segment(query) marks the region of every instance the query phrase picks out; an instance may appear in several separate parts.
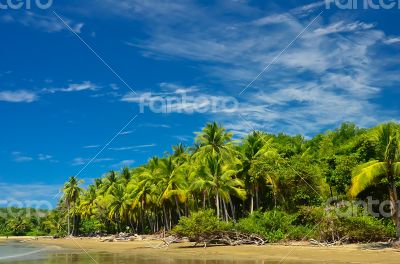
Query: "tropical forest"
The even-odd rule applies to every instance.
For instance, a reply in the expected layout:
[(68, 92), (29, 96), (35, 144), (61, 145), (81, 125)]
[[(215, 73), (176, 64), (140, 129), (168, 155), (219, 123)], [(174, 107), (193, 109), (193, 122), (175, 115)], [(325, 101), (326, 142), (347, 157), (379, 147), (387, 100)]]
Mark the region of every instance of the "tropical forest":
[[(397, 188), (400, 183), (400, 123), (388, 122), (372, 128), (360, 128), (352, 123), (344, 123), (336, 129), (307, 138), (301, 135), (272, 134), (256, 130), (245, 136), (235, 135), (225, 129), (222, 124), (208, 123), (196, 136), (193, 145), (177, 144), (162, 156), (150, 158), (146, 164), (136, 167), (106, 172), (91, 183), (86, 183), (74, 176), (70, 177), (61, 189), (62, 196), (54, 210), (37, 210), (13, 215), (6, 218), (0, 218), (0, 233), (4, 235), (50, 235), (55, 237), (74, 236), (93, 236), (122, 233), (175, 235), (197, 241), (216, 233), (231, 232), (258, 236), (268, 243), (289, 240), (313, 240), (325, 243), (387, 241), (399, 238), (400, 223)], [(27, 212), (19, 208), (14, 208), (14, 212)]]

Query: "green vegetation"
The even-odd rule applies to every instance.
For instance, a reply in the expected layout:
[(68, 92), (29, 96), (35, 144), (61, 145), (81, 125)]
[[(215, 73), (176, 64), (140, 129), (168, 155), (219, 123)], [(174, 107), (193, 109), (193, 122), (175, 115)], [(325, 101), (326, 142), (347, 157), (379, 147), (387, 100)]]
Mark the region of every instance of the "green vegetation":
[[(400, 125), (393, 122), (368, 129), (361, 129), (350, 123), (343, 123), (340, 128), (306, 139), (302, 136), (276, 135), (255, 131), (240, 140), (234, 140), (232, 134), (216, 123), (208, 124), (197, 136), (193, 146), (188, 148), (181, 144), (173, 147), (173, 151), (161, 157), (153, 157), (144, 165), (134, 168), (125, 168), (120, 172), (112, 171), (97, 179), (85, 191), (80, 187), (82, 182), (74, 176), (63, 187), (64, 194), (57, 207), (38, 225), (41, 232), (58, 235), (92, 235), (98, 233), (132, 232), (143, 233), (170, 232), (196, 240), (202, 240), (211, 233), (228, 231), (259, 235), (268, 241), (311, 239), (332, 242), (340, 240), (355, 241), (371, 241), (386, 240), (400, 235), (399, 211), (396, 205), (400, 180)], [(366, 201), (368, 196), (380, 201), (389, 200), (388, 208), (390, 219), (381, 215), (369, 216), (362, 212), (357, 204), (342, 206), (342, 202), (354, 198)], [(5, 233), (13, 230), (5, 220), (0, 220), (1, 232)], [(335, 196), (335, 202), (326, 207), (326, 200)], [(22, 228), (23, 232), (12, 231), (19, 234), (32, 232)]]

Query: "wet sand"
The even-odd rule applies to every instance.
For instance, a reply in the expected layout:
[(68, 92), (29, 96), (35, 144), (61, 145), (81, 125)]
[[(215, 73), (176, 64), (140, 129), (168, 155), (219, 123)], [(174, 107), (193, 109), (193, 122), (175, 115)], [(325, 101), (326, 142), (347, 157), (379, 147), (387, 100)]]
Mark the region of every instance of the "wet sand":
[(381, 244), (356, 244), (340, 246), (313, 246), (299, 243), (287, 245), (268, 244), (264, 246), (211, 246), (206, 248), (200, 247), (192, 247), (193, 243), (177, 243), (173, 244), (168, 247), (162, 247), (162, 242), (157, 240), (149, 240), (126, 242), (101, 242), (95, 238), (74, 238), (58, 239), (40, 238), (36, 241), (31, 238), (15, 238), (8, 238), (38, 245), (49, 246), (57, 246), (62, 248), (75, 250), (86, 254), (86, 252), (104, 252), (122, 254), (133, 254), (147, 256), (167, 256), (182, 259), (246, 259), (259, 260), (284, 261), (298, 261), (322, 263), (375, 263), (398, 264), (400, 260), (400, 250), (386, 247)]

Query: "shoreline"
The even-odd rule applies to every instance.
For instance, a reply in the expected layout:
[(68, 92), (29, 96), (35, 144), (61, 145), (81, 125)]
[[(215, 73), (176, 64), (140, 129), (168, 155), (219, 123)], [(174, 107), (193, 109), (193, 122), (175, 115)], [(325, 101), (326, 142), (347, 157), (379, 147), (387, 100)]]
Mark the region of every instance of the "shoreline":
[[(167, 247), (162, 247), (163, 242), (160, 240), (148, 240), (116, 242), (102, 242), (97, 238), (69, 238), (55, 239), (39, 237), (9, 237), (8, 240), (16, 241), (16, 240), (38, 246), (56, 246), (63, 249), (78, 251), (84, 253), (107, 253), (116, 254), (137, 255), (149, 257), (167, 257), (179, 259), (232, 259), (282, 261), (301, 261), (321, 263), (331, 262), (338, 263), (379, 263), (393, 264), (398, 263), (400, 256), (400, 249), (385, 247), (384, 243), (360, 244), (350, 244), (337, 246), (317, 246), (306, 243), (274, 244), (267, 244), (263, 246), (248, 245), (234, 246), (224, 246), (192, 247), (193, 243), (186, 242), (174, 243)], [(6, 241), (8, 239), (0, 237), (0, 241)]]

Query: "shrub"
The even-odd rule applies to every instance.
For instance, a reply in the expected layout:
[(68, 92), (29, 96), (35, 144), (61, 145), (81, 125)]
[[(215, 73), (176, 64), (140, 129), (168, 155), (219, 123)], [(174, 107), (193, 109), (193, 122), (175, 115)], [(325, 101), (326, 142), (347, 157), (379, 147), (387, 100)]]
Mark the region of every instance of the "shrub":
[(391, 222), (385, 222), (384, 220), (363, 214), (360, 215), (361, 211), (352, 216), (346, 216), (344, 212), (340, 211), (343, 215), (337, 213), (337, 211), (342, 209), (331, 207), (330, 209), (319, 207), (304, 207), (299, 211), (297, 219), (293, 222), (297, 225), (312, 227), (315, 229), (310, 238), (312, 238), (327, 242), (331, 242), (345, 239), (351, 242), (358, 242), (381, 241), (387, 240), (395, 236), (395, 228)]
[(290, 215), (284, 212), (275, 210), (263, 213), (259, 212), (255, 212), (248, 217), (240, 220), (239, 221), (236, 226), (237, 230), (240, 232), (255, 234), (259, 235), (267, 239), (271, 242), (279, 241), (285, 238), (287, 233), (293, 228), (292, 223), (295, 219), (295, 215)]
[(96, 219), (86, 219), (81, 221), (80, 232), (84, 234), (89, 234), (94, 235), (92, 234), (101, 233), (104, 229), (105, 231), (105, 225), (98, 220)]
[(220, 219), (215, 215), (213, 210), (200, 210), (200, 211), (192, 213), (190, 217), (182, 217), (179, 222), (174, 228), (172, 232), (176, 235), (182, 237), (188, 237), (190, 241), (200, 242), (205, 241), (209, 237), (220, 232), (226, 231), (230, 229), (231, 225), (225, 222), (220, 221)]

